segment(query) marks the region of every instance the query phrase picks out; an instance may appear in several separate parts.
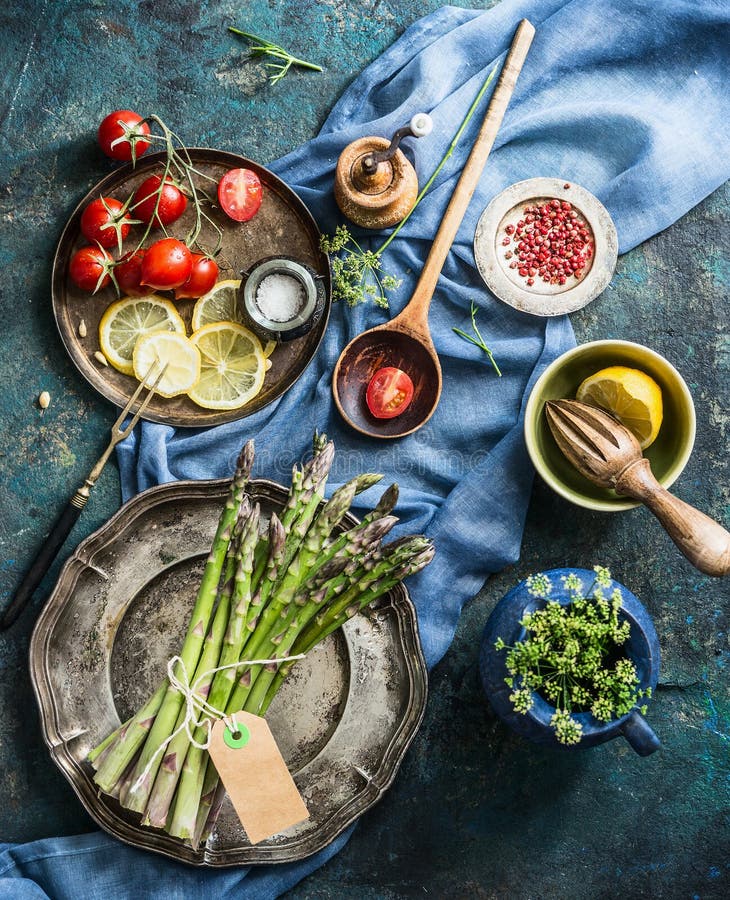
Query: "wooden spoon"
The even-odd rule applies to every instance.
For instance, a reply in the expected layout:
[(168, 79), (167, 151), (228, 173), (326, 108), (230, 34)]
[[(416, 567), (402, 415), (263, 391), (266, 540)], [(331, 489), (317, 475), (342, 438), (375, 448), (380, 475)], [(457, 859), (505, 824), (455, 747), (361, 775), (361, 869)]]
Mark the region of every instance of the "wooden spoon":
[[(518, 27), (475, 143), (442, 220), (411, 300), (401, 313), (389, 322), (364, 332), (351, 341), (340, 355), (333, 374), (333, 392), (336, 405), (343, 418), (355, 429), (372, 437), (397, 438), (412, 433), (426, 423), (435, 410), (441, 394), (442, 380), (440, 363), (428, 328), (428, 311), (440, 273), (489, 155), (535, 32), (531, 23), (524, 18)], [(396, 418), (378, 419), (369, 413), (365, 400), (367, 386), (375, 372), (385, 366), (394, 366), (406, 372), (414, 382), (414, 396), (408, 408)]]
[(656, 517), (680, 550), (693, 565), (705, 574), (720, 577), (730, 573), (730, 533), (710, 517), (669, 493), (656, 479), (633, 433), (604, 410), (573, 400), (546, 401), (545, 412), (552, 433), (562, 452), (581, 474), (597, 485), (614, 489), (617, 493), (643, 502)]

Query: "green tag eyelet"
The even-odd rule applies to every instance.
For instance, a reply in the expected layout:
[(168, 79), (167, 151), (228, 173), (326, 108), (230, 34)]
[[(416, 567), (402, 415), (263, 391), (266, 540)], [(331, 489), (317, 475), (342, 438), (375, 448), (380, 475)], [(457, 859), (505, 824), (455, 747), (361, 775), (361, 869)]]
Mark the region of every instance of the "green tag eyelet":
[(250, 741), (250, 731), (243, 725), (238, 723), (237, 731), (232, 732), (228, 726), (225, 727), (223, 735), (224, 743), (232, 749), (239, 749), (245, 746)]

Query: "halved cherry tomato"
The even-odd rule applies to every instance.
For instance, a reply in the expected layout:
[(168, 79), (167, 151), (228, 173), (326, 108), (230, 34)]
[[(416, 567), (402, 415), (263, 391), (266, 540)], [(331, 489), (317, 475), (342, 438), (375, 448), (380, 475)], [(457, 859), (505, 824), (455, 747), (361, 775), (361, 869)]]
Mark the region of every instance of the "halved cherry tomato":
[(239, 168), (230, 170), (221, 178), (218, 188), (218, 199), (223, 210), (233, 220), (239, 222), (249, 221), (258, 211), (262, 202), (262, 185), (256, 173), (248, 169)]
[(140, 249), (127, 254), (115, 265), (114, 272), (120, 292), (124, 296), (145, 296), (153, 292), (154, 288), (141, 284), (141, 271), (142, 263), (146, 250)]
[(375, 372), (369, 383), (366, 394), (367, 405), (372, 415), (378, 418), (393, 418), (403, 413), (411, 402), (414, 392), (413, 382), (407, 373), (396, 367), (384, 367)]
[(112, 265), (112, 258), (103, 248), (96, 246), (85, 246), (77, 250), (69, 263), (69, 275), (76, 285), (83, 290), (95, 293), (96, 291), (105, 287), (111, 282), (109, 272)]
[(184, 284), (175, 290), (174, 296), (176, 300), (187, 298), (197, 299), (210, 291), (218, 280), (219, 268), (215, 260), (202, 254), (192, 253), (192, 268), (190, 276)]
[[(135, 217), (148, 224), (154, 215), (154, 227), (166, 226), (177, 220), (185, 211), (187, 204), (187, 198), (170, 178), (166, 178), (163, 185), (161, 175), (151, 175), (136, 190), (131, 209)], [(159, 203), (155, 214), (158, 193), (159, 191)]]
[[(131, 140), (134, 144), (134, 155), (138, 157), (144, 154), (149, 146), (149, 141), (144, 140), (144, 136), (150, 134), (150, 128), (137, 113), (130, 110), (117, 110), (106, 116), (101, 123), (98, 130), (98, 142), (103, 152), (110, 157), (117, 160), (130, 161), (133, 157)], [(124, 126), (133, 131), (125, 136), (125, 130)]]
[(149, 286), (159, 290), (167, 290), (179, 287), (186, 282), (190, 275), (192, 268), (192, 255), (185, 243), (173, 238), (164, 238), (151, 245), (146, 251), (141, 266), (141, 284)]
[(110, 197), (103, 197), (91, 201), (83, 211), (80, 222), (80, 229), (85, 238), (92, 243), (96, 242), (107, 249), (121, 244), (128, 234), (130, 229), (130, 221), (123, 211), (123, 205), (120, 201)]

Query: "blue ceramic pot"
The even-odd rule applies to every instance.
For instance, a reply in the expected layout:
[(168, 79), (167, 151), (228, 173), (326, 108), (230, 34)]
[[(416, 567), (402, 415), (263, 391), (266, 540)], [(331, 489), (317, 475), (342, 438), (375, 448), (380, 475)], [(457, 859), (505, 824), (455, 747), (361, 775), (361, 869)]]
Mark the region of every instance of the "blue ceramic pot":
[[(524, 580), (505, 595), (492, 612), (483, 635), (480, 656), (480, 674), (484, 689), (497, 715), (517, 733), (535, 742), (562, 749), (572, 749), (558, 742), (549, 721), (556, 709), (547, 701), (535, 692), (533, 707), (526, 714), (516, 713), (509, 698), (512, 691), (504, 681), (509, 675), (506, 666), (507, 651), (495, 651), (495, 642), (500, 637), (510, 646), (526, 638), (526, 631), (519, 623), (525, 613), (541, 607), (545, 602), (531, 596)], [(630, 637), (623, 646), (624, 653), (635, 663), (641, 689), (651, 688), (653, 693), (658, 682), (660, 653), (657, 636), (650, 616), (639, 600), (622, 585), (614, 581), (605, 592), (607, 597), (618, 587), (622, 597), (621, 617), (630, 622)], [(638, 710), (634, 710), (604, 724), (587, 712), (574, 714), (584, 729), (581, 741), (573, 747), (590, 747), (623, 735), (639, 755), (647, 756), (661, 747), (658, 738)], [(562, 584), (561, 577), (573, 573), (582, 579), (588, 591), (596, 578), (592, 570), (559, 568), (545, 572), (552, 584), (550, 599), (567, 606), (572, 598)]]

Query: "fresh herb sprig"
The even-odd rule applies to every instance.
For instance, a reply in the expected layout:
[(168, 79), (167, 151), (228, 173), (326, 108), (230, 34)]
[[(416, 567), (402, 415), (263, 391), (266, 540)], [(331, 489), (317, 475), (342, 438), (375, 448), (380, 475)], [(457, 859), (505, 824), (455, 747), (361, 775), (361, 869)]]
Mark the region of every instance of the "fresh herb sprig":
[(322, 234), (320, 242), (321, 249), (331, 256), (333, 279), (333, 299), (345, 301), (351, 308), (370, 298), (379, 306), (387, 309), (389, 305), (385, 291), (397, 288), (401, 282), (393, 276), (382, 271), (380, 253), (363, 249), (350, 232), (345, 224), (336, 227), (335, 234), (330, 238)]
[(487, 345), (482, 336), (476, 323), (476, 315), (478, 308), (473, 300), (471, 302), (471, 323), (474, 335), (470, 335), (461, 329), (455, 327), (452, 329), (456, 334), (480, 348), (488, 357), (498, 376), (501, 377), (502, 373), (495, 359), (491, 350)]
[(594, 584), (586, 591), (581, 579), (574, 573), (561, 577), (572, 601), (565, 605), (549, 599), (552, 586), (549, 578), (541, 573), (527, 578), (528, 593), (545, 602), (545, 606), (524, 614), (520, 622), (528, 637), (510, 647), (500, 637), (494, 648), (507, 651), (506, 664), (509, 675), (505, 680), (512, 691), (509, 698), (516, 712), (525, 714), (533, 707), (535, 691), (556, 708), (550, 722), (560, 743), (568, 745), (580, 742), (584, 728), (573, 712), (589, 710), (598, 721), (607, 722), (632, 710), (642, 698), (651, 696), (651, 688), (641, 689), (635, 663), (620, 651), (630, 635), (630, 623), (620, 617), (622, 599), (620, 590), (616, 587), (608, 598), (604, 593), (612, 584), (608, 568), (596, 566)]
[(316, 64), (294, 56), (285, 49), (265, 39), (239, 29), (229, 26), (229, 31), (246, 39), (251, 42), (251, 56), (269, 56), (272, 60), (264, 64), (274, 72), (269, 77), (271, 84), (275, 84), (287, 75), (292, 65), (307, 69), (322, 72), (322, 67)]
[[(345, 225), (338, 226), (333, 237), (322, 236), (320, 244), (322, 251), (331, 255), (342, 252), (342, 260), (332, 259), (333, 277), (333, 297), (344, 299), (352, 307), (373, 298), (378, 306), (388, 308), (388, 300), (384, 291), (400, 286), (400, 280), (391, 276), (378, 277), (377, 272), (381, 269), (380, 258), (416, 209), (453, 153), (498, 69), (496, 64), (481, 87), (443, 157), (418, 195), (412, 208), (398, 224), (380, 247), (373, 251), (364, 251), (354, 239)], [(374, 276), (375, 285), (368, 282), (367, 274)]]

